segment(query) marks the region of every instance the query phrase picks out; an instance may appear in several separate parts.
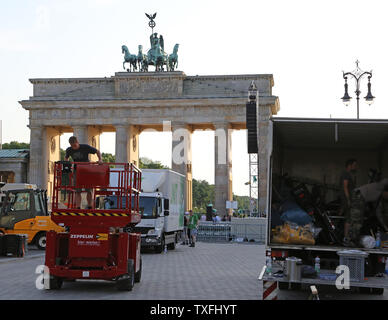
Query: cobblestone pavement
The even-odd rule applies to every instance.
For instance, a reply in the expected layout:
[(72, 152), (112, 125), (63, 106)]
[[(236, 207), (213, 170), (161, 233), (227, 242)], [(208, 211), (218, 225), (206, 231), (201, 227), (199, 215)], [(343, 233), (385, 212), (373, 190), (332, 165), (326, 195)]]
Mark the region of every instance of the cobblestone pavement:
[(0, 299), (57, 299), (138, 299), (142, 300), (177, 299), (195, 300), (200, 299), (258, 299), (259, 289), (257, 278), (259, 262), (264, 253), (264, 247), (259, 245), (245, 244), (215, 244), (198, 242), (195, 248), (179, 245), (174, 251), (170, 251), (166, 254), (143, 253), (143, 269), (141, 283), (136, 283), (132, 292), (117, 291), (114, 282), (85, 280), (78, 280), (74, 282), (65, 282), (61, 290), (36, 290), (35, 281), (38, 276), (35, 272), (36, 267), (44, 263), (44, 254), (31, 251), (25, 258), (1, 258), (0, 263)]
[[(44, 253), (32, 247), (25, 258), (0, 257), (0, 299), (11, 300), (22, 299), (41, 300), (101, 299), (160, 300), (180, 299), (187, 300), (209, 299), (224, 300), (228, 299), (235, 300), (260, 300), (263, 292), (257, 279), (259, 272), (264, 264), (264, 246), (253, 244), (221, 244), (198, 242), (195, 248), (178, 245), (175, 251), (170, 251), (166, 254), (157, 254), (149, 252), (143, 253), (143, 270), (141, 283), (136, 283), (132, 292), (117, 291), (114, 282), (86, 280), (78, 280), (74, 282), (65, 282), (61, 290), (38, 290), (35, 286), (35, 281), (38, 275), (34, 273), (37, 266), (44, 263)], [(388, 300), (388, 290), (382, 295), (367, 295), (354, 292), (339, 292), (333, 287), (319, 289), (321, 300), (333, 299), (340, 300), (352, 299), (357, 300)], [(310, 293), (306, 288), (300, 291), (284, 290), (279, 291), (278, 300), (306, 300)]]

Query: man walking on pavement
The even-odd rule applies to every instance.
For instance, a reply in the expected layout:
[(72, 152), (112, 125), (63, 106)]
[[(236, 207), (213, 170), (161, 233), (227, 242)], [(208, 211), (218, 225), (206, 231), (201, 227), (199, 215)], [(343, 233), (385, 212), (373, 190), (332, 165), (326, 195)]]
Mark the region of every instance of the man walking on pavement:
[(189, 212), (185, 212), (184, 217), (184, 223), (183, 238), (183, 242), (180, 244), (184, 245), (189, 244), (189, 239), (188, 228)]
[(189, 212), (189, 222), (188, 227), (190, 231), (190, 235), (191, 241), (190, 247), (195, 247), (196, 237), (197, 233), (197, 229), (199, 221), (198, 216), (193, 214), (193, 212), (191, 209)]
[[(66, 152), (64, 160), (69, 161), (70, 156), (74, 162), (89, 162), (89, 154), (97, 154), (99, 164), (103, 164), (102, 157), (100, 151), (93, 147), (87, 144), (79, 144), (77, 137), (73, 136), (69, 138), (70, 147), (66, 149)], [(76, 208), (80, 209), (81, 201), (81, 195), (82, 189), (77, 189), (75, 197), (76, 204)], [(90, 189), (86, 189), (87, 197), (88, 209), (92, 209), (92, 194)]]

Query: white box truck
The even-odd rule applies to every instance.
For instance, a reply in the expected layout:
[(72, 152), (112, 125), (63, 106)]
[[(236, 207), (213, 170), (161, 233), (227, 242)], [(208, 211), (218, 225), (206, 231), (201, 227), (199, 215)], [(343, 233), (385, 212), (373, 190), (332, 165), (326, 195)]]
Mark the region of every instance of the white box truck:
[(166, 244), (168, 249), (173, 250), (183, 229), (183, 223), (185, 204), (185, 176), (168, 169), (142, 169), (142, 182), (141, 186), (142, 190), (140, 197), (139, 204), (142, 217), (141, 221), (134, 229), (135, 232), (141, 232), (141, 243), (142, 247), (153, 247), (156, 252), (162, 252)]
[[(185, 176), (168, 169), (142, 169), (141, 193), (139, 199), (139, 207), (141, 215), (141, 222), (136, 225), (131, 231), (141, 233), (141, 244), (142, 248), (154, 248), (157, 253), (161, 253), (166, 245), (168, 250), (174, 250), (179, 238), (180, 234), (183, 230), (183, 224), (185, 204)], [(96, 208), (117, 208), (117, 196), (112, 196), (97, 198)], [(117, 173), (111, 173), (110, 178), (110, 186), (117, 186), (118, 182), (118, 177)], [(122, 206), (125, 207), (124, 201)]]

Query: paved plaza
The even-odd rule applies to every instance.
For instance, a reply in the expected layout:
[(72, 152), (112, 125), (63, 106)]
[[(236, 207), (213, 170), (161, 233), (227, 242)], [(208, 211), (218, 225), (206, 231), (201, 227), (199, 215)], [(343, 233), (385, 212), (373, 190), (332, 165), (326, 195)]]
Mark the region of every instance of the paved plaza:
[(87, 299), (134, 299), (143, 300), (186, 299), (190, 300), (205, 299), (258, 299), (259, 291), (257, 278), (260, 260), (264, 253), (264, 246), (244, 244), (220, 244), (198, 243), (195, 248), (179, 245), (174, 251), (170, 251), (166, 254), (157, 254), (150, 252), (142, 253), (143, 265), (143, 271), (141, 283), (136, 283), (132, 292), (121, 292), (117, 290), (113, 282), (85, 280), (78, 280), (74, 282), (65, 282), (61, 290), (36, 290), (35, 281), (38, 276), (35, 272), (36, 267), (44, 263), (44, 256), (42, 252), (31, 249), (25, 258), (0, 258), (0, 284), (1, 290), (0, 299)]
[[(0, 257), (0, 300), (22, 300), (26, 299), (39, 300), (73, 300), (91, 299), (114, 300), (197, 300), (201, 299), (206, 300), (212, 299), (223, 300), (261, 300), (262, 292), (257, 279), (259, 272), (264, 263), (265, 249), (264, 245), (237, 243), (212, 243), (198, 242), (196, 248), (178, 245), (175, 251), (170, 251), (166, 254), (156, 254), (152, 252), (146, 252), (142, 253), (143, 263), (143, 273), (141, 283), (136, 283), (132, 292), (117, 291), (114, 283), (105, 281), (79, 280), (75, 282), (65, 282), (61, 290), (38, 290), (35, 286), (37, 275), (35, 271), (37, 266), (44, 263), (44, 253), (31, 247), (25, 258)], [(388, 299), (388, 292), (381, 296), (373, 295), (363, 295), (352, 292), (339, 293), (333, 288), (323, 288), (320, 292), (321, 299)], [(282, 300), (296, 299), (304, 300), (308, 298), (309, 294), (308, 290), (300, 291), (279, 291), (278, 298)]]

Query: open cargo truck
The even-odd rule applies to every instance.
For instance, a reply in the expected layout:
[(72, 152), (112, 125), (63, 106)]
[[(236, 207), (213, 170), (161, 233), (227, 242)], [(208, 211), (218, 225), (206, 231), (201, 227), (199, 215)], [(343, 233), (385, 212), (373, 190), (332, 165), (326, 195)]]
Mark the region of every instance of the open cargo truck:
[(268, 209), (268, 226), (266, 244), (266, 255), (272, 257), (272, 274), (267, 273), (265, 265), (260, 275), (260, 280), (277, 282), (279, 289), (298, 288), (303, 284), (326, 285), (335, 285), (335, 276), (324, 279), (318, 278), (306, 278), (302, 277), (297, 281), (289, 281), (285, 269), (286, 257), (296, 257), (302, 259), (302, 264), (314, 267), (315, 258), (320, 257), (321, 274), (335, 275), (335, 270), (339, 263), (338, 251), (353, 249), (359, 250), (368, 254), (365, 260), (365, 277), (358, 282), (351, 278), (350, 287), (357, 287), (363, 292), (382, 294), (388, 286), (388, 276), (383, 276), (385, 260), (388, 256), (388, 248), (367, 249), (358, 245), (356, 249), (342, 246), (344, 219), (328, 206), (319, 208), (321, 233), (314, 244), (298, 244), (274, 243), (273, 238), (276, 226), (274, 211), (275, 204), (279, 197), (275, 184), (281, 179), (288, 179), (294, 187), (294, 195), (303, 198), (308, 192), (311, 198), (314, 193), (316, 199), (318, 193), (322, 203), (334, 203), (339, 195), (339, 182), (346, 160), (350, 158), (357, 158), (358, 168), (356, 179), (356, 186), (360, 186), (369, 182), (368, 171), (372, 168), (380, 171), (382, 177), (388, 177), (388, 120), (315, 119), (293, 118), (272, 118), (270, 122), (270, 144), (268, 162), (268, 201), (266, 205)]

